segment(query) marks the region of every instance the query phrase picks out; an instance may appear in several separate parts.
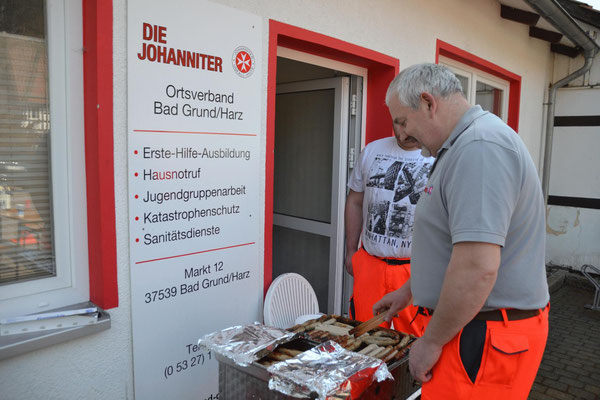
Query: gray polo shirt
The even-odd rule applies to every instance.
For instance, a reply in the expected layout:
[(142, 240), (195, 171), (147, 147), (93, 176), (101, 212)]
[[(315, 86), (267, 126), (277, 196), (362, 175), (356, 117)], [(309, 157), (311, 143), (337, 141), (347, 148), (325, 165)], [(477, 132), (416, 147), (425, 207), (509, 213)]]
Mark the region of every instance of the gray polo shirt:
[(519, 135), (496, 116), (476, 106), (466, 112), (439, 151), (427, 185), (417, 204), (414, 225), (411, 268), (411, 286), (415, 304), (435, 309), (454, 244), (467, 241), (493, 243), (501, 246), (501, 262), (496, 283), (482, 310), (505, 308), (532, 309), (545, 307), (549, 299), (545, 268), (545, 209), (541, 187), (534, 163)]

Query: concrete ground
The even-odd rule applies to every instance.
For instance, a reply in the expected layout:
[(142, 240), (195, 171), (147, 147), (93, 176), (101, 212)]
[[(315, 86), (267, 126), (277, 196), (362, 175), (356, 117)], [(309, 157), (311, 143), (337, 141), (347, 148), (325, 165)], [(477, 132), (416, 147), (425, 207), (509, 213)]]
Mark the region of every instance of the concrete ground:
[(600, 399), (600, 311), (595, 311), (584, 308), (584, 305), (592, 303), (595, 291), (582, 275), (564, 271), (560, 271), (549, 278), (551, 293), (550, 327), (547, 345), (537, 377), (530, 393), (529, 400), (539, 400)]

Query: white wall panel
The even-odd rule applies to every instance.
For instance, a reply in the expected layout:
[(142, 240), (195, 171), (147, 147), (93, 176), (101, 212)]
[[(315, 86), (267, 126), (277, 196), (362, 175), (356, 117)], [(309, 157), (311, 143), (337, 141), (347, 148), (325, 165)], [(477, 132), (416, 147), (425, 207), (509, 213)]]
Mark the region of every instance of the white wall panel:
[(600, 88), (565, 88), (558, 91), (556, 100), (555, 113), (556, 116), (585, 116), (600, 115)]
[[(561, 127), (554, 128), (554, 135), (550, 179), (549, 195), (567, 197), (600, 198), (600, 158), (597, 153), (600, 148), (600, 127)], [(600, 266), (600, 250), (598, 246), (600, 235), (600, 210), (574, 207), (556, 206), (547, 206), (546, 261), (554, 264), (568, 266), (579, 269), (586, 264)], [(600, 89), (588, 87), (571, 87), (560, 89), (557, 94), (555, 116), (573, 116), (600, 115)], [(583, 57), (573, 59), (563, 56), (556, 56), (554, 80), (559, 80), (583, 66)], [(575, 86), (600, 82), (600, 57), (596, 56), (591, 71), (571, 84)]]
[(594, 198), (600, 198), (600, 161), (598, 154), (600, 147), (600, 127), (555, 127), (551, 165), (549, 195), (558, 196)]
[(597, 243), (600, 236), (600, 211), (592, 209), (556, 206), (548, 206), (547, 213), (546, 262), (558, 265), (569, 266), (579, 270), (585, 263), (600, 267), (600, 248)]

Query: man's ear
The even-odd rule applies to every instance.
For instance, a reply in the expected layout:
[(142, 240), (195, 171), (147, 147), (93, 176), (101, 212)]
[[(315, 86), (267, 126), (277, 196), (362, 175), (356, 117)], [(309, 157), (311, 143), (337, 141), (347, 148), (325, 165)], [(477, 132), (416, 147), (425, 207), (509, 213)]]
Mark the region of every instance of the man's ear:
[(437, 108), (437, 104), (436, 100), (433, 95), (427, 92), (423, 92), (421, 95), (421, 100), (423, 105), (427, 111), (434, 114)]

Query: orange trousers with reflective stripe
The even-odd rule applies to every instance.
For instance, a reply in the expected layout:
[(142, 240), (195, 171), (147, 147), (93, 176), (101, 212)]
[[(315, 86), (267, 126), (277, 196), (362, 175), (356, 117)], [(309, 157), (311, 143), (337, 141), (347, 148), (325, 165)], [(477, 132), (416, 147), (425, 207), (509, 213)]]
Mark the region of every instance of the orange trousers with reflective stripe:
[[(386, 294), (396, 290), (406, 283), (410, 277), (410, 264), (398, 265), (390, 265), (378, 258), (370, 255), (361, 247), (352, 257), (352, 262), (354, 278), (353, 297), (355, 311), (354, 318), (361, 321), (366, 321), (373, 317), (372, 306)], [(395, 330), (406, 333), (413, 334), (419, 337), (424, 333), (425, 326), (430, 318), (417, 313), (417, 307), (410, 305), (398, 313), (398, 317), (393, 318), (393, 326)], [(391, 323), (384, 323), (380, 325), (389, 328)]]
[[(549, 306), (547, 306), (540, 315), (523, 320), (513, 321), (478, 321), (485, 324), (483, 332), (485, 336), (479, 367), (473, 383), (462, 362), (460, 344), (464, 329), (454, 338), (444, 346), (441, 356), (432, 371), (432, 379), (422, 385), (422, 400), (467, 400), (471, 399), (500, 400), (526, 400), (535, 379), (545, 349), (548, 332), (548, 316)], [(470, 350), (462, 348), (462, 352)]]

